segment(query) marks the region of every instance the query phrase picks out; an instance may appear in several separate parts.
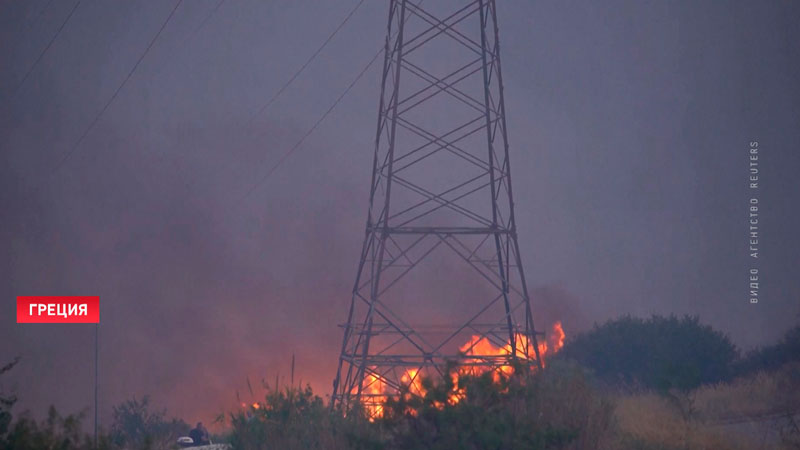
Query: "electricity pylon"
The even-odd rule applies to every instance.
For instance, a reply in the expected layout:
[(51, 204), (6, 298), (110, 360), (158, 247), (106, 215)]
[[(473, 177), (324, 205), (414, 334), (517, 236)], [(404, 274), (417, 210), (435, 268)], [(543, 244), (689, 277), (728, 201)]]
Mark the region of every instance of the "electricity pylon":
[(348, 314), (331, 404), (346, 409), (359, 402), (373, 413), (379, 412), (378, 403), (425, 375), (442, 374), (449, 361), (483, 371), (509, 367), (513, 360), (541, 368), (541, 361), (517, 238), (495, 2), (491, 0), (428, 1), (390, 0), (366, 232)]

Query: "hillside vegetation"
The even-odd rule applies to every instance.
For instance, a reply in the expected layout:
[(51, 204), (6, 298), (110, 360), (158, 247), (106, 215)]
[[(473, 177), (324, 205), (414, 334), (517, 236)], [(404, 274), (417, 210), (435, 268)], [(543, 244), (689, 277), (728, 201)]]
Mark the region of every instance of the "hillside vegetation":
[[(601, 324), (567, 342), (563, 350), (540, 371), (518, 367), (511, 376), (462, 376), (423, 380), (423, 397), (406, 394), (385, 402), (382, 417), (368, 421), (363, 411), (331, 411), (327, 403), (307, 386), (268, 390), (261, 401), (221, 417), (228, 429), (220, 438), (236, 449), (576, 449), (637, 449), (641, 450), (732, 449), (800, 449), (800, 328), (791, 329), (778, 343), (741, 355), (727, 337), (691, 317), (652, 317), (645, 320), (626, 316)], [(52, 407), (45, 421), (32, 420), (28, 414), (12, 414), (16, 399), (8, 393), (0, 393), (0, 449), (93, 449), (92, 439), (81, 431), (82, 414), (61, 416)], [(175, 440), (189, 428), (182, 420), (169, 418), (166, 411), (154, 411), (146, 398), (127, 401), (114, 409), (114, 424), (100, 436), (98, 447), (104, 449), (175, 449)], [(0, 374), (13, 368), (14, 362), (0, 369)]]

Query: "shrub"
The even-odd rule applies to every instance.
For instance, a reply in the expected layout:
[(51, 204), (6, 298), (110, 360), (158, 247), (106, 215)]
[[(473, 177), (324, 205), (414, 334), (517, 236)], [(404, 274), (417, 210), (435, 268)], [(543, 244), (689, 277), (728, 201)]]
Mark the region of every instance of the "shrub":
[[(573, 363), (555, 362), (540, 373), (527, 373), (521, 369), (517, 375), (495, 379), (489, 374), (478, 376), (459, 376), (457, 387), (462, 394), (458, 402), (450, 401), (455, 385), (452, 377), (446, 376), (440, 380), (422, 379), (425, 396), (402, 395), (388, 399), (383, 407), (384, 415), (371, 423), (357, 407), (344, 416), (338, 411), (332, 412), (310, 388), (288, 388), (282, 391), (270, 391), (263, 402), (230, 414), (232, 429), (230, 441), (234, 448), (251, 450), (274, 448), (289, 449), (450, 449), (454, 448), (479, 449), (515, 448), (526, 449), (552, 449), (609, 448), (605, 443), (611, 441), (613, 408), (609, 400), (593, 389), (585, 371)], [(457, 369), (450, 366), (448, 374)]]
[(607, 322), (567, 342), (557, 358), (572, 359), (593, 370), (597, 377), (606, 382), (616, 385), (637, 385), (666, 392), (672, 389), (688, 390), (705, 383), (712, 383), (730, 379), (738, 351), (728, 337), (706, 325), (700, 324), (698, 317), (664, 317), (656, 315), (646, 320), (625, 316)]
[[(0, 448), (4, 449), (25, 450), (91, 450), (95, 448), (92, 438), (87, 434), (83, 433), (81, 422), (84, 417), (84, 413), (73, 415), (62, 416), (51, 406), (48, 412), (48, 416), (43, 422), (38, 422), (24, 414), (17, 418), (0, 444)], [(99, 442), (98, 449), (109, 449), (109, 444), (105, 439)]]
[(133, 398), (113, 407), (113, 420), (110, 435), (111, 442), (118, 448), (135, 450), (144, 449), (152, 450), (173, 448), (179, 436), (186, 435), (190, 427), (182, 419), (166, 419), (166, 410), (152, 411), (148, 396), (144, 396), (141, 400)]
[(795, 326), (786, 333), (778, 343), (754, 350), (748, 353), (736, 366), (736, 372), (740, 375), (747, 375), (759, 371), (774, 371), (791, 362), (800, 362), (800, 326)]
[(232, 429), (230, 440), (235, 449), (250, 450), (279, 448), (287, 450), (302, 449), (343, 449), (380, 448), (374, 428), (361, 417), (349, 414), (347, 418), (332, 413), (319, 396), (314, 395), (309, 385), (302, 389), (293, 387), (282, 390), (273, 390), (266, 395), (264, 402), (230, 414)]
[[(475, 377), (459, 376), (456, 385), (449, 375), (436, 384), (431, 379), (423, 379), (424, 397), (404, 395), (387, 401), (380, 424), (390, 436), (389, 448), (403, 449), (408, 448), (443, 449), (459, 448), (480, 449), (514, 448), (535, 449), (602, 448), (608, 434), (612, 413), (611, 404), (592, 389), (583, 371), (574, 365), (556, 364), (550, 366), (540, 374), (519, 373), (510, 377), (501, 376), (496, 381), (490, 373)], [(455, 387), (461, 395), (457, 403), (451, 400)]]
[[(11, 409), (17, 400), (16, 395), (0, 392), (0, 446), (2, 446), (9, 429), (12, 420)], [(1, 375), (11, 370), (19, 361), (19, 356), (12, 361), (4, 366), (0, 367), (0, 375)]]

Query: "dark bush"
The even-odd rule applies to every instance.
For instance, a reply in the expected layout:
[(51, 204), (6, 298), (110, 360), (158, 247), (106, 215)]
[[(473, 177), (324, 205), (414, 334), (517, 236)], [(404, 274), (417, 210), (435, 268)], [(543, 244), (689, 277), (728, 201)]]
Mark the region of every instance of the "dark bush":
[(795, 326), (786, 333), (778, 343), (754, 350), (748, 353), (736, 366), (736, 371), (737, 375), (746, 375), (761, 371), (773, 371), (778, 369), (790, 362), (796, 362), (800, 361), (800, 326)]
[[(496, 379), (489, 373), (477, 377), (459, 376), (456, 387), (451, 377), (447, 377), (438, 383), (423, 379), (424, 397), (404, 396), (386, 401), (384, 418), (379, 423), (390, 436), (387, 448), (398, 449), (414, 448), (435, 449), (503, 449), (508, 448), (539, 449), (603, 448), (602, 443), (608, 436), (613, 410), (611, 404), (591, 387), (583, 371), (576, 366), (556, 363), (547, 367), (542, 373), (520, 374)], [(455, 386), (460, 394), (458, 402), (451, 400)]]
[[(92, 438), (87, 434), (83, 432), (81, 422), (84, 417), (84, 414), (62, 416), (51, 406), (48, 412), (48, 416), (45, 420), (38, 422), (24, 414), (17, 418), (9, 429), (5, 437), (0, 442), (0, 448), (4, 450), (90, 450), (95, 448)], [(103, 440), (97, 446), (101, 449), (109, 449), (108, 441)]]
[[(0, 447), (4, 443), (11, 424), (12, 418), (11, 410), (17, 399), (15, 395), (7, 393), (0, 392)], [(9, 363), (1, 367), (0, 368), (0, 376), (11, 370), (19, 361), (19, 356)]]
[(350, 414), (346, 418), (337, 413), (332, 413), (319, 396), (314, 395), (309, 385), (304, 388), (287, 388), (283, 390), (272, 390), (265, 397), (265, 401), (230, 414), (232, 428), (230, 441), (234, 449), (251, 450), (280, 448), (285, 450), (316, 449), (334, 450), (339, 449), (358, 449), (381, 448), (377, 436), (375, 427), (357, 414)]
[(157, 449), (174, 447), (178, 437), (187, 434), (190, 428), (182, 419), (167, 419), (166, 410), (152, 411), (148, 396), (144, 396), (141, 400), (133, 398), (113, 407), (113, 420), (110, 435), (110, 439), (115, 447), (126, 449)]
[(340, 411), (332, 411), (308, 387), (304, 389), (292, 388), (268, 393), (264, 401), (231, 414), (232, 431), (229, 439), (234, 448), (251, 450), (279, 448), (287, 450), (298, 449), (475, 449), (557, 449), (610, 448), (604, 442), (610, 441), (613, 407), (609, 400), (593, 389), (583, 369), (573, 364), (555, 362), (540, 373), (520, 373), (514, 376), (495, 379), (489, 373), (482, 376), (462, 376), (458, 377), (459, 401), (451, 401), (455, 382), (449, 376), (439, 380), (423, 379), (424, 397), (405, 395), (388, 400), (383, 406), (384, 416), (368, 422), (362, 410), (351, 410), (344, 417)]
[(598, 378), (613, 385), (637, 385), (663, 391), (673, 389), (688, 390), (705, 383), (712, 383), (729, 379), (733, 373), (733, 365), (738, 356), (738, 351), (728, 337), (706, 325), (701, 324), (697, 317), (663, 317), (657, 315), (645, 320), (628, 316), (609, 321), (568, 341), (557, 358), (571, 359), (592, 370)]

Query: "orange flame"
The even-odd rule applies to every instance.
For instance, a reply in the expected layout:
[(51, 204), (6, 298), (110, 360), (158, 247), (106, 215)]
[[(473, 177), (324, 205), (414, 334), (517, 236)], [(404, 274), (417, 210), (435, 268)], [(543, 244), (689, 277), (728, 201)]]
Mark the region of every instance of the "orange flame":
[(421, 376), (419, 376), (419, 369), (408, 369), (401, 378), (401, 382), (409, 386), (409, 392), (416, 395), (420, 396), (424, 396), (426, 392), (421, 383)]
[[(370, 367), (370, 372), (366, 375), (365, 380), (362, 386), (362, 403), (367, 412), (370, 421), (383, 416), (383, 403), (389, 397), (385, 394), (386, 390), (386, 383), (384, 379), (378, 375), (374, 373), (375, 367)], [(353, 395), (357, 394), (358, 387), (355, 387), (351, 393)]]
[(551, 335), (552, 340), (554, 349), (555, 354), (563, 348), (566, 335), (563, 329), (560, 320), (553, 324), (553, 332)]
[[(509, 375), (513, 372), (513, 366), (505, 364), (495, 368), (484, 366), (478, 366), (468, 364), (482, 362), (482, 357), (493, 356), (508, 356), (515, 352), (518, 357), (528, 360), (535, 361), (536, 357), (530, 337), (520, 334), (514, 334), (514, 343), (508, 342), (500, 348), (484, 337), (474, 335), (463, 345), (459, 349), (464, 355), (475, 357), (465, 359), (466, 364), (451, 374), (453, 385), (453, 391), (448, 398), (448, 403), (452, 405), (458, 403), (465, 395), (463, 388), (458, 387), (459, 375), (465, 375), (478, 376), (490, 370), (494, 370), (492, 377), (495, 382), (500, 381), (500, 374)], [(383, 403), (388, 397), (386, 390), (386, 382), (374, 373), (368, 373), (362, 388), (362, 394), (367, 394), (367, 398), (362, 400), (371, 420), (383, 416)], [(563, 348), (566, 335), (559, 320), (553, 324), (549, 340), (542, 340), (537, 343), (538, 352), (542, 367), (544, 367), (546, 358), (558, 352)], [(409, 394), (424, 396), (426, 392), (421, 383), (420, 369), (407, 369), (401, 378), (401, 382), (409, 387)], [(444, 404), (438, 402), (434, 405), (440, 409), (444, 408)]]

